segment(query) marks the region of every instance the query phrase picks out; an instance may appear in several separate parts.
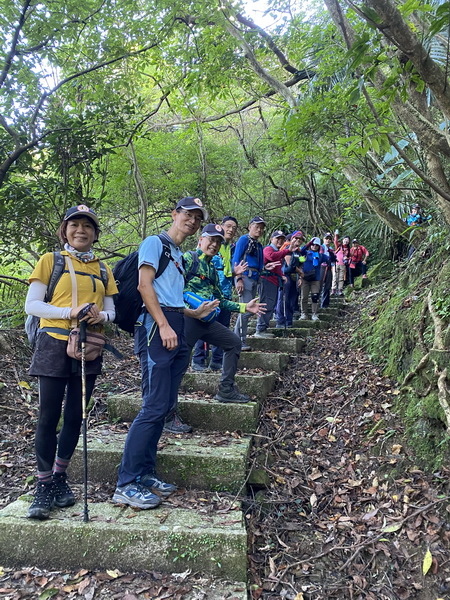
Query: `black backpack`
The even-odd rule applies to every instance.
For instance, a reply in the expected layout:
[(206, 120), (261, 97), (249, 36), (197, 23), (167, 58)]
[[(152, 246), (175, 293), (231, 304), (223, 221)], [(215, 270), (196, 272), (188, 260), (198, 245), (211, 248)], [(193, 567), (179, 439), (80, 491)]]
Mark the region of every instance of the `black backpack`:
[[(142, 311), (143, 300), (138, 290), (139, 277), (138, 268), (138, 249), (120, 261), (116, 264), (113, 270), (114, 277), (119, 291), (115, 298), (115, 308), (116, 314), (114, 322), (122, 329), (134, 335), (134, 328), (137, 320)], [(163, 249), (155, 279), (162, 275), (171, 260), (174, 260), (171, 254), (170, 247), (165, 237), (160, 234), (158, 236), (162, 243)], [(198, 254), (193, 251), (193, 264), (189, 272), (185, 277), (188, 280), (197, 274), (198, 267)]]

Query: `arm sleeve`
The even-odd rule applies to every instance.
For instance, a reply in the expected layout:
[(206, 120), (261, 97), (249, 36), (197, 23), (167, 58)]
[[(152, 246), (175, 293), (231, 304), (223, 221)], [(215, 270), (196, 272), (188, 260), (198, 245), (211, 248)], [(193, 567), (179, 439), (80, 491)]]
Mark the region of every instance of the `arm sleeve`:
[(31, 282), (26, 299), (25, 306), (25, 310), (28, 315), (32, 315), (46, 319), (70, 319), (70, 312), (72, 307), (58, 307), (44, 301), (45, 294), (47, 290), (47, 285), (38, 280), (35, 280)]
[(282, 260), (287, 255), (292, 253), (289, 249), (275, 251), (273, 248), (269, 247), (265, 247), (263, 251), (264, 255), (264, 261), (267, 262), (272, 262)]
[(102, 315), (104, 322), (113, 322), (115, 317), (115, 309), (114, 300), (112, 296), (105, 296), (104, 301), (104, 310), (100, 311), (100, 315)]
[(233, 257), (233, 265), (239, 264), (243, 258), (244, 255), (247, 242), (246, 236), (241, 236), (237, 241)]

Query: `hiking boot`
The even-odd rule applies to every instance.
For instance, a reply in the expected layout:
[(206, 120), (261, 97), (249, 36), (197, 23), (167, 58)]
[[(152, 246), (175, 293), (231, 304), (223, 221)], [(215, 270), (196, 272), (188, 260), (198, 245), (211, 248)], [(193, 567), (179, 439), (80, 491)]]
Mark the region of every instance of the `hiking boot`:
[(34, 496), (34, 499), (28, 511), (28, 518), (32, 518), (42, 520), (48, 519), (52, 508), (54, 504), (53, 485), (53, 481), (47, 482), (49, 483), (38, 482)]
[(75, 497), (71, 489), (67, 483), (67, 477), (66, 473), (53, 473), (53, 484), (54, 504), (58, 507), (62, 508), (72, 506), (75, 504)]
[(319, 321), (319, 316), (317, 314), (313, 313), (311, 319), (313, 321)]
[(137, 482), (142, 486), (149, 489), (153, 493), (163, 498), (167, 498), (178, 489), (176, 485), (164, 482), (160, 480), (153, 474), (148, 474), (137, 478)]
[(269, 333), (264, 331), (256, 331), (253, 335), (254, 338), (268, 339), (276, 337), (274, 335), (274, 334)]
[(300, 317), (298, 318), (301, 320), (308, 320), (308, 316), (304, 313), (301, 313)]
[(220, 386), (218, 392), (214, 398), (220, 402), (227, 403), (246, 403), (250, 401), (250, 397), (244, 394), (242, 394), (233, 386)]
[(209, 365), (210, 369), (213, 371), (221, 371), (222, 369), (222, 363), (211, 362)]
[(121, 487), (117, 487), (113, 496), (112, 502), (118, 504), (125, 504), (134, 508), (147, 509), (157, 508), (162, 501), (159, 496), (149, 491), (148, 488), (143, 486), (136, 481)]
[(209, 370), (207, 366), (203, 365), (198, 363), (192, 362), (191, 365), (192, 370), (196, 372), (206, 372)]
[(247, 342), (242, 342), (241, 352), (242, 351), (251, 351), (251, 346), (246, 343)]
[(166, 420), (164, 426), (163, 430), (171, 433), (180, 434), (191, 433), (193, 429), (191, 426), (183, 422), (183, 421), (176, 412), (173, 416)]

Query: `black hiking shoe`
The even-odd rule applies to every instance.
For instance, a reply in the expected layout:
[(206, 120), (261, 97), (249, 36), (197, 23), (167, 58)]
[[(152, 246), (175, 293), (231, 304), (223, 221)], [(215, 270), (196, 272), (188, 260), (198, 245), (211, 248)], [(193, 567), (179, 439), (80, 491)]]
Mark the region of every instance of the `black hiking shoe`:
[(221, 362), (213, 362), (211, 361), (209, 365), (209, 368), (213, 371), (222, 371), (222, 366), (223, 366)]
[(75, 504), (75, 497), (71, 489), (67, 483), (67, 478), (66, 473), (53, 473), (53, 484), (54, 504), (58, 507), (62, 508), (72, 506)]
[(218, 392), (214, 398), (220, 402), (227, 403), (246, 403), (250, 401), (250, 397), (244, 394), (242, 394), (237, 390), (235, 386), (220, 386)]
[(34, 496), (34, 499), (28, 511), (28, 518), (43, 520), (48, 519), (52, 508), (54, 504), (53, 482), (46, 483), (42, 482), (38, 482)]
[(163, 430), (170, 433), (181, 434), (191, 433), (193, 429), (191, 426), (183, 422), (183, 421), (176, 412), (173, 416), (166, 420), (164, 426)]

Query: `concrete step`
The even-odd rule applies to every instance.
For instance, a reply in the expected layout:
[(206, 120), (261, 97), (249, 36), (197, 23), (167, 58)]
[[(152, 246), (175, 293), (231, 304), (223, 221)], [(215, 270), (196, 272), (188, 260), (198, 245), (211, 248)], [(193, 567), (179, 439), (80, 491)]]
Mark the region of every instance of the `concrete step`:
[[(179, 395), (178, 411), (182, 419), (196, 430), (201, 429), (220, 432), (230, 431), (241, 431), (245, 433), (252, 433), (256, 431), (258, 416), (258, 404), (253, 402), (242, 404), (233, 404), (221, 403), (209, 398), (199, 398), (186, 395)], [(128, 394), (126, 395), (111, 395), (107, 397), (108, 413), (110, 418), (122, 421), (132, 421), (141, 408), (141, 394)]]
[(257, 352), (247, 351), (241, 353), (240, 359), (238, 365), (240, 369), (244, 368), (251, 369), (260, 369), (280, 373), (285, 369), (289, 361), (289, 354), (280, 352), (276, 353), (270, 352)]
[[(279, 351), (288, 353), (292, 355), (300, 353), (306, 344), (306, 334), (299, 337), (278, 337), (270, 339), (262, 339), (249, 337), (246, 342), (251, 346), (252, 350), (261, 351), (271, 350), (275, 352)], [(289, 335), (289, 329), (285, 332)], [(280, 331), (284, 333), (284, 329)]]
[[(333, 314), (329, 314), (326, 309), (322, 309), (319, 313), (319, 320), (328, 322), (332, 323), (336, 322), (339, 317)], [(293, 326), (296, 327), (304, 328), (303, 324), (305, 323), (305, 320), (295, 319), (293, 322)], [(269, 324), (272, 328), (276, 327), (276, 320), (271, 320)], [(308, 327), (311, 327), (311, 323), (316, 323), (307, 318), (306, 322)]]
[[(235, 380), (240, 392), (247, 394), (259, 401), (264, 400), (272, 390), (275, 384), (275, 374), (268, 374), (260, 375), (254, 374), (252, 375), (237, 375)], [(196, 373), (186, 373), (181, 384), (181, 390), (186, 391), (203, 391), (209, 394), (215, 394), (218, 388), (220, 377), (220, 373)]]
[(83, 523), (83, 507), (80, 502), (70, 508), (53, 510), (48, 521), (38, 521), (25, 518), (30, 499), (22, 498), (0, 510), (0, 564), (9, 567), (21, 567), (27, 565), (54, 570), (82, 569), (95, 570), (117, 569), (123, 572), (132, 572), (148, 570), (171, 573), (190, 570), (241, 582), (246, 581), (247, 555), (247, 535), (241, 510), (231, 510), (225, 514), (208, 514), (190, 510), (172, 508), (164, 503), (155, 510), (138, 511), (105, 503), (89, 503), (90, 522)]
[[(270, 327), (267, 331), (268, 333), (272, 333), (277, 337), (297, 337), (305, 339), (312, 334), (317, 327), (313, 328), (308, 327), (308, 323), (314, 323), (311, 321), (301, 321), (302, 324), (301, 327), (291, 328), (286, 328), (276, 329), (276, 327)], [(255, 331), (255, 327), (248, 327), (248, 334), (247, 343), (254, 340), (259, 338), (253, 338)], [(282, 332), (280, 334), (274, 332)]]
[[(251, 442), (251, 437), (236, 438), (230, 435), (219, 436), (195, 434), (184, 437), (164, 436), (161, 440), (158, 455), (158, 473), (161, 478), (180, 487), (204, 490), (223, 491), (238, 493), (245, 484), (248, 458)], [(121, 460), (126, 434), (112, 432), (109, 428), (88, 431), (88, 477), (90, 481), (98, 483), (115, 483), (117, 479), (117, 470)], [(81, 482), (83, 477), (83, 458), (81, 439), (70, 465), (69, 478), (75, 482)]]
[[(310, 319), (294, 321), (299, 324), (292, 329), (303, 330), (325, 329), (331, 326), (331, 322), (327, 320), (321, 320), (321, 314), (319, 313), (319, 321), (314, 321)], [(269, 330), (272, 334), (275, 328), (269, 328)], [(304, 335), (310, 335), (310, 330)], [(275, 331), (281, 331), (283, 330), (277, 329)]]
[[(331, 324), (325, 321), (299, 321), (299, 325), (297, 326), (285, 329), (283, 328), (278, 329), (274, 327), (267, 328), (266, 332), (273, 334), (276, 338), (285, 337), (297, 337), (305, 339), (310, 336), (315, 334), (317, 330), (329, 328)], [(251, 342), (255, 339), (259, 339), (253, 337), (255, 330), (249, 328), (247, 341), (251, 346)]]

